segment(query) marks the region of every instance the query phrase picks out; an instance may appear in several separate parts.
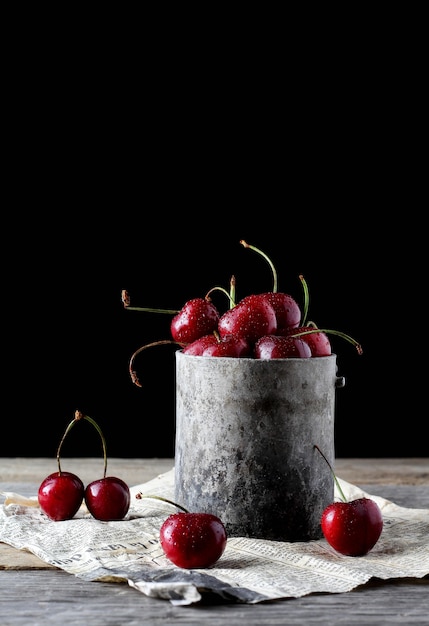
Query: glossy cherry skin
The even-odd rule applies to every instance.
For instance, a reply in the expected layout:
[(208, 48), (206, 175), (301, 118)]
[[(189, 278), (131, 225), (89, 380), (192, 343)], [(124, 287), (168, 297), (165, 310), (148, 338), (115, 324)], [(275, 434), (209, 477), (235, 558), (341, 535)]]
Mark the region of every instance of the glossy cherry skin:
[(277, 327), (277, 321), (275, 312), (273, 307), (262, 294), (246, 296), (234, 307), (226, 311), (220, 318), (218, 325), (218, 331), (221, 337), (228, 335), (234, 335), (243, 337), (253, 344), (263, 335), (275, 334)]
[(282, 334), (285, 330), (298, 327), (301, 320), (301, 311), (298, 304), (293, 297), (288, 294), (281, 292), (269, 292), (261, 294), (273, 307), (276, 315), (277, 323), (277, 329), (276, 334)]
[(321, 526), (324, 537), (337, 552), (347, 556), (362, 556), (368, 553), (376, 544), (381, 534), (383, 527), (383, 520), (381, 511), (376, 502), (368, 498), (364, 497), (347, 502), (334, 502), (327, 506), (321, 516)]
[(166, 557), (178, 567), (187, 569), (206, 568), (211, 567), (222, 555), (227, 545), (227, 536), (225, 528), (222, 522), (217, 516), (207, 513), (178, 512), (171, 515), (165, 520), (160, 529), (160, 542)]
[[(301, 335), (300, 338), (309, 345), (313, 357), (317, 357), (328, 356), (332, 354), (331, 344), (327, 334), (321, 331)], [(287, 329), (286, 336), (294, 335), (305, 332), (316, 330), (310, 326), (302, 326), (292, 329)]]
[(254, 349), (254, 357), (257, 359), (269, 359), (292, 358), (307, 358), (311, 357), (311, 350), (308, 344), (301, 339), (274, 335), (268, 335), (260, 338), (256, 343)]
[(182, 350), (183, 353), (195, 356), (201, 356), (206, 348), (217, 343), (218, 340), (213, 333), (201, 337), (186, 345)]
[(211, 333), (216, 330), (220, 315), (217, 309), (212, 302), (203, 298), (195, 298), (186, 302), (180, 311), (173, 318), (170, 325), (170, 330), (173, 340), (179, 343), (188, 344), (203, 336)]
[(56, 472), (47, 476), (40, 485), (38, 491), (38, 500), (41, 510), (51, 519), (55, 521), (60, 521), (72, 519), (79, 509), (82, 503), (84, 496), (84, 485), (80, 478), (74, 474), (69, 472)]
[(129, 510), (130, 502), (130, 491), (128, 486), (122, 479), (115, 477), (104, 477), (88, 484), (85, 490), (85, 502), (88, 509), (94, 518), (103, 521), (115, 521), (123, 519)]
[(252, 356), (251, 346), (247, 340), (238, 336), (228, 335), (222, 338), (218, 338), (213, 334), (206, 335), (185, 346), (182, 350), (183, 353), (195, 356), (231, 357), (239, 358), (240, 357)]
[(206, 346), (202, 352), (201, 356), (224, 357), (241, 358), (251, 356), (251, 347), (248, 341), (243, 337), (231, 335), (227, 335), (214, 343)]

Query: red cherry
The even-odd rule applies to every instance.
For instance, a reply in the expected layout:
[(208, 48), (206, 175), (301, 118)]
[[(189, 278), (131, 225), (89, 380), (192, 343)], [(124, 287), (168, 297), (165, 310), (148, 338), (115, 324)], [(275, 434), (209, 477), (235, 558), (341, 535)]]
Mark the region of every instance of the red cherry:
[(321, 517), (321, 528), (326, 541), (338, 552), (347, 556), (362, 556), (368, 553), (378, 541), (383, 528), (383, 519), (381, 510), (375, 501), (365, 496), (348, 502), (340, 484), (327, 458), (316, 444), (314, 445), (329, 467), (342, 500), (329, 504), (323, 511)]
[(277, 334), (282, 334), (285, 330), (298, 327), (301, 320), (301, 311), (296, 301), (288, 294), (280, 292), (269, 292), (261, 294), (273, 307), (276, 315), (277, 323)]
[(171, 334), (174, 341), (187, 344), (195, 340), (216, 330), (220, 316), (218, 310), (211, 301), (204, 298), (194, 298), (185, 303), (181, 310), (173, 317), (170, 327)]
[(311, 350), (308, 344), (301, 339), (297, 338), (273, 335), (267, 335), (260, 338), (256, 343), (254, 349), (254, 355), (256, 359), (298, 358), (307, 358), (311, 357)]
[(325, 332), (321, 331), (315, 331), (315, 328), (311, 326), (302, 326), (292, 329), (286, 329), (285, 334), (289, 336), (292, 335), (296, 336), (302, 333), (309, 333), (307, 334), (303, 334), (298, 337), (310, 346), (312, 357), (317, 357), (328, 356), (332, 353), (330, 340)]
[(201, 356), (206, 348), (217, 343), (218, 340), (213, 333), (211, 334), (203, 336), (186, 345), (183, 349), (183, 353), (195, 356)]
[(321, 516), (321, 527), (325, 538), (336, 551), (347, 556), (362, 556), (368, 553), (376, 544), (381, 534), (383, 527), (383, 520), (381, 511), (376, 502), (366, 497), (362, 497), (348, 502), (334, 502), (327, 506)]
[(123, 519), (129, 510), (130, 502), (130, 491), (128, 485), (120, 478), (109, 476), (93, 481), (87, 485), (84, 496), (87, 508), (94, 518), (104, 521), (113, 521)]
[(189, 344), (183, 348), (182, 353), (197, 356), (228, 357), (242, 357), (251, 356), (251, 347), (247, 340), (242, 337), (232, 335), (228, 335), (222, 338), (216, 337), (214, 333), (200, 338)]
[(79, 509), (84, 497), (84, 487), (83, 483), (79, 477), (72, 473), (59, 471), (48, 475), (41, 483), (38, 490), (38, 501), (41, 509), (51, 520), (58, 521), (72, 519)]
[(222, 357), (229, 357), (242, 358), (251, 355), (251, 348), (249, 342), (243, 337), (232, 335), (228, 335), (205, 347), (202, 353), (202, 356)]
[(277, 321), (275, 312), (273, 307), (262, 294), (245, 296), (236, 306), (226, 311), (220, 318), (218, 325), (218, 331), (221, 337), (228, 335), (234, 335), (242, 337), (248, 340), (251, 344), (257, 341), (261, 336), (266, 335), (275, 334), (277, 327)]
[(227, 545), (227, 536), (225, 528), (222, 522), (217, 516), (207, 513), (178, 512), (171, 515), (165, 520), (160, 529), (160, 542), (166, 557), (178, 567), (190, 569), (195, 568), (207, 568), (213, 565), (222, 555)]

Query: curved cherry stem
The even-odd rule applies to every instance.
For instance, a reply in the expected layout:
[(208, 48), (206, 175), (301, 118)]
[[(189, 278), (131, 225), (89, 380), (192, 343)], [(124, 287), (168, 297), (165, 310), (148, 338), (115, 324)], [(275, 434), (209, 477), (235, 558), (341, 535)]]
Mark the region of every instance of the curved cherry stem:
[(178, 310), (168, 309), (164, 309), (144, 307), (135, 307), (130, 306), (130, 298), (128, 293), (126, 290), (122, 290), (121, 295), (121, 299), (125, 309), (135, 311), (148, 312), (168, 314), (174, 315), (180, 312)]
[(102, 442), (104, 461), (104, 477), (106, 476), (107, 468), (107, 454), (106, 443), (105, 438), (101, 429), (97, 423), (90, 417), (84, 414), (80, 411), (76, 409), (74, 418), (68, 425), (65, 431), (58, 447), (56, 456), (58, 465), (59, 474), (61, 474), (60, 452), (65, 439), (68, 434), (75, 424), (82, 419), (84, 419), (91, 423), (95, 428), (99, 434)]
[(165, 345), (169, 344), (172, 345), (176, 345), (182, 349), (185, 344), (180, 343), (173, 340), (161, 340), (159, 341), (153, 342), (146, 344), (142, 346), (133, 353), (130, 359), (129, 364), (129, 373), (133, 383), (138, 387), (142, 387), (137, 375), (136, 371), (134, 369), (134, 363), (137, 356), (143, 351), (149, 348), (161, 345)]
[(190, 513), (187, 509), (171, 500), (168, 499), (163, 497), (154, 495), (144, 494), (142, 492), (138, 492), (135, 497), (137, 499), (150, 498), (159, 500), (170, 504), (180, 509), (186, 513)]
[(333, 470), (331, 465), (326, 457), (320, 449), (315, 443), (313, 448), (317, 449), (327, 464), (333, 476), (334, 480), (339, 492), (341, 497), (344, 502), (347, 502), (347, 500), (342, 489), (336, 476)]
[(353, 345), (356, 349), (359, 355), (363, 354), (363, 350), (361, 344), (351, 337), (343, 332), (330, 329), (321, 329), (316, 326), (313, 322), (308, 322), (307, 326), (311, 325), (315, 327), (313, 329), (290, 334), (289, 336), (296, 338), (306, 335), (318, 333), (322, 332), (326, 334), (332, 334), (340, 337), (344, 339)]
[(58, 447), (56, 455), (58, 467), (58, 471), (61, 476), (61, 472), (62, 474), (60, 459), (60, 454), (62, 446), (67, 435), (70, 431), (74, 425), (80, 418), (75, 415), (75, 417), (68, 425), (63, 435)]
[(229, 292), (230, 298), (230, 309), (234, 308), (236, 300), (236, 279), (234, 275), (232, 275), (230, 281), (230, 294)]
[(76, 414), (80, 414), (81, 418), (86, 420), (92, 424), (99, 434), (102, 442), (104, 462), (104, 469), (103, 476), (106, 477), (107, 467), (107, 452), (106, 441), (103, 433), (97, 422), (87, 415), (83, 415), (80, 411), (76, 411)]
[(273, 263), (269, 257), (262, 251), (254, 246), (249, 244), (244, 240), (240, 240), (240, 244), (241, 244), (246, 248), (250, 249), (260, 254), (267, 261), (271, 268), (273, 276), (273, 287), (272, 291), (277, 293), (278, 285), (277, 273)]
[(225, 294), (228, 299), (230, 303), (230, 308), (232, 308), (235, 306), (235, 302), (232, 295), (224, 288), (220, 286), (215, 286), (209, 290), (205, 296), (205, 301), (209, 301), (211, 300), (210, 295), (215, 291), (219, 291)]
[(306, 321), (308, 313), (309, 305), (309, 292), (308, 285), (303, 275), (299, 275), (299, 278), (302, 284), (304, 295), (303, 312), (302, 321), (301, 325), (304, 326), (306, 325)]

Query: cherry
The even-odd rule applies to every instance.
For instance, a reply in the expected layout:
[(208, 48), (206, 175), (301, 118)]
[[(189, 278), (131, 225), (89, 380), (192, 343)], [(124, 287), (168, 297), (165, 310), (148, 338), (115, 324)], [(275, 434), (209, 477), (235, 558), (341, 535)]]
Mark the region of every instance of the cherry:
[(328, 543), (339, 553), (348, 556), (364, 556), (375, 546), (382, 532), (383, 526), (383, 519), (380, 507), (375, 501), (367, 497), (363, 497), (348, 501), (345, 496), (329, 462), (317, 446), (315, 446), (329, 466), (332, 472), (342, 500), (331, 503), (323, 510), (321, 518), (321, 526), (323, 534)]
[(147, 495), (139, 492), (135, 495), (136, 499), (150, 498), (157, 499), (175, 506), (181, 511), (169, 515), (164, 521), (160, 529), (160, 543), (166, 557), (177, 566), (183, 568), (207, 568), (211, 566), (222, 556), (227, 544), (227, 535), (225, 527), (220, 518), (212, 514), (204, 512), (190, 512), (182, 506), (164, 497), (155, 495)]
[(48, 475), (41, 483), (38, 490), (38, 501), (41, 509), (51, 520), (58, 521), (68, 520), (73, 518), (81, 506), (84, 496), (84, 485), (80, 478), (76, 475), (70, 472), (64, 472), (60, 471)]
[(166, 557), (178, 567), (190, 569), (195, 568), (209, 568), (222, 556), (227, 544), (227, 536), (225, 528), (220, 518), (210, 513), (177, 512), (170, 515), (163, 523), (160, 530), (160, 542)]
[(203, 351), (201, 356), (224, 357), (229, 357), (242, 358), (251, 355), (251, 348), (249, 342), (244, 337), (232, 335), (226, 335), (214, 343), (207, 346)]
[(108, 476), (94, 481), (88, 484), (85, 490), (85, 502), (88, 509), (92, 516), (99, 520), (106, 521), (120, 520), (124, 518), (129, 510), (130, 502), (130, 491), (128, 486), (122, 479), (112, 476)]
[(280, 292), (267, 292), (262, 294), (261, 294), (273, 307), (276, 315), (277, 325), (277, 334), (282, 334), (284, 331), (298, 327), (301, 319), (301, 311), (299, 306), (293, 297), (288, 294)]
[(214, 333), (203, 336), (186, 345), (182, 351), (185, 354), (196, 356), (202, 356), (204, 350), (210, 346), (215, 345), (218, 341)]
[(343, 332), (329, 329), (319, 329), (310, 321), (307, 326), (302, 326), (298, 328), (288, 330), (285, 336), (299, 338), (306, 342), (309, 346), (313, 357), (318, 357), (329, 356), (331, 353), (331, 345), (327, 335), (330, 334), (341, 337), (346, 340), (354, 346), (359, 354), (362, 354), (362, 347), (356, 340)]
[(276, 315), (277, 325), (277, 334), (281, 334), (285, 329), (299, 326), (301, 318), (301, 310), (295, 299), (289, 294), (278, 292), (278, 281), (276, 269), (271, 259), (262, 251), (258, 248), (249, 244), (244, 239), (239, 242), (246, 248), (251, 249), (263, 257), (269, 263), (273, 277), (273, 290), (260, 295), (269, 302), (273, 307)]
[(302, 326), (295, 328), (288, 328), (285, 332), (286, 336), (291, 336), (302, 339), (306, 343), (307, 343), (311, 351), (311, 357), (317, 357), (328, 356), (332, 354), (331, 343), (326, 333), (322, 331), (314, 332), (314, 327), (309, 325), (307, 326)]
[(321, 516), (321, 527), (325, 538), (336, 551), (347, 556), (364, 556), (375, 546), (382, 532), (383, 522), (381, 511), (377, 503), (369, 498), (363, 497), (347, 502), (334, 502), (327, 506)]
[(107, 468), (107, 454), (105, 438), (101, 429), (97, 423), (91, 418), (78, 412), (81, 416), (92, 424), (96, 429), (99, 434), (102, 441), (104, 461), (104, 470), (103, 477), (88, 484), (85, 490), (84, 497), (86, 506), (93, 517), (102, 521), (114, 521), (123, 519), (129, 510), (130, 502), (130, 490), (128, 486), (122, 479), (112, 476), (106, 476)]
[(208, 334), (217, 329), (217, 325), (220, 317), (220, 315), (217, 309), (210, 299), (204, 298), (195, 298), (186, 302), (182, 308), (173, 318), (171, 322), (170, 329), (173, 340), (179, 343), (190, 343), (202, 336)]
[(189, 344), (183, 348), (183, 353), (195, 356), (230, 357), (240, 358), (241, 357), (251, 356), (251, 347), (249, 343), (245, 338), (238, 336), (230, 335), (220, 338), (217, 333), (210, 335), (206, 335)]
[(310, 347), (305, 341), (299, 338), (273, 335), (267, 335), (260, 338), (256, 343), (254, 349), (254, 355), (256, 359), (299, 358), (308, 358), (312, 356)]
[(83, 483), (79, 477), (73, 473), (69, 472), (63, 472), (61, 468), (60, 454), (63, 443), (68, 433), (76, 421), (74, 420), (68, 424), (60, 442), (57, 451), (57, 456), (58, 471), (49, 475), (43, 480), (38, 489), (38, 500), (41, 510), (51, 519), (55, 521), (60, 521), (72, 519), (79, 509), (82, 503), (84, 496), (84, 487)]
[(277, 327), (277, 321), (275, 312), (273, 307), (262, 294), (245, 296), (237, 305), (228, 310), (220, 317), (218, 325), (218, 331), (221, 337), (228, 335), (233, 335), (243, 337), (253, 344), (263, 335), (275, 334)]

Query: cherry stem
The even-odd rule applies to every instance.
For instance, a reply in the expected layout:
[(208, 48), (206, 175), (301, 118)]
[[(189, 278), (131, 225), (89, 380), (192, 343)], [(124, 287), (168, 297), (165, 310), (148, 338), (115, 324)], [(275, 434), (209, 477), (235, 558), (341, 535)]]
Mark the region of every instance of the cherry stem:
[(205, 300), (210, 301), (210, 295), (215, 291), (220, 291), (226, 295), (230, 302), (230, 308), (232, 308), (235, 306), (235, 302), (233, 298), (227, 290), (220, 286), (215, 286), (209, 290), (205, 296)]
[(236, 279), (234, 275), (232, 275), (230, 281), (230, 309), (234, 308), (236, 299)]
[(62, 474), (60, 459), (60, 454), (62, 446), (67, 435), (70, 431), (76, 422), (79, 418), (75, 417), (68, 425), (63, 435), (58, 447), (56, 455), (58, 467), (58, 471), (61, 476), (61, 472)]
[(168, 345), (166, 344), (176, 345), (181, 348), (185, 345), (175, 341), (171, 340), (162, 340), (154, 342), (147, 344), (142, 346), (133, 353), (130, 359), (129, 364), (129, 373), (133, 383), (138, 387), (142, 387), (137, 375), (136, 371), (134, 369), (134, 363), (137, 356), (143, 351), (149, 348), (161, 345)]
[(168, 499), (160, 496), (152, 495), (147, 495), (140, 492), (135, 495), (136, 499), (150, 498), (159, 500), (170, 504), (180, 509), (186, 513), (190, 513), (187, 509), (171, 500)]
[(246, 248), (248, 248), (260, 254), (269, 264), (271, 268), (273, 275), (273, 287), (272, 291), (276, 293), (278, 288), (277, 285), (278, 282), (277, 277), (277, 273), (273, 263), (269, 257), (262, 251), (254, 246), (249, 244), (244, 240), (240, 240), (240, 244), (241, 244)]
[(342, 489), (336, 476), (333, 470), (331, 465), (326, 457), (320, 449), (316, 444), (314, 444), (314, 448), (316, 448), (323, 458), (327, 464), (330, 469), (339, 492), (341, 497), (344, 502), (347, 502), (347, 500)]
[(97, 422), (87, 415), (83, 415), (80, 411), (76, 411), (76, 415), (79, 414), (81, 418), (85, 419), (92, 424), (99, 434), (102, 442), (104, 461), (104, 471), (103, 476), (106, 477), (107, 467), (107, 454), (106, 441), (103, 433)]
[(91, 423), (96, 429), (101, 437), (103, 449), (104, 463), (104, 477), (106, 476), (107, 466), (107, 456), (106, 443), (105, 438), (98, 424), (89, 416), (85, 415), (80, 411), (76, 409), (74, 418), (68, 425), (65, 431), (58, 447), (56, 456), (58, 465), (58, 469), (60, 476), (62, 472), (60, 460), (60, 454), (63, 443), (66, 437), (75, 424), (82, 419), (84, 419)]
[(363, 352), (362, 346), (354, 339), (348, 335), (340, 331), (328, 329), (323, 329), (317, 328), (314, 322), (308, 322), (307, 326), (313, 325), (315, 329), (294, 333), (290, 335), (291, 337), (298, 338), (302, 336), (322, 332), (328, 334), (332, 334), (341, 337), (346, 340), (353, 345), (354, 345), (359, 355), (361, 355)]
[(302, 321), (301, 325), (304, 326), (306, 325), (306, 321), (308, 313), (309, 305), (309, 294), (308, 285), (303, 275), (299, 275), (299, 278), (302, 284), (304, 293), (303, 314)]
[(178, 310), (166, 309), (139, 307), (134, 307), (130, 306), (130, 300), (128, 292), (126, 290), (122, 290), (121, 295), (122, 302), (125, 309), (134, 311), (149, 312), (157, 313), (170, 314), (174, 315), (180, 312)]

